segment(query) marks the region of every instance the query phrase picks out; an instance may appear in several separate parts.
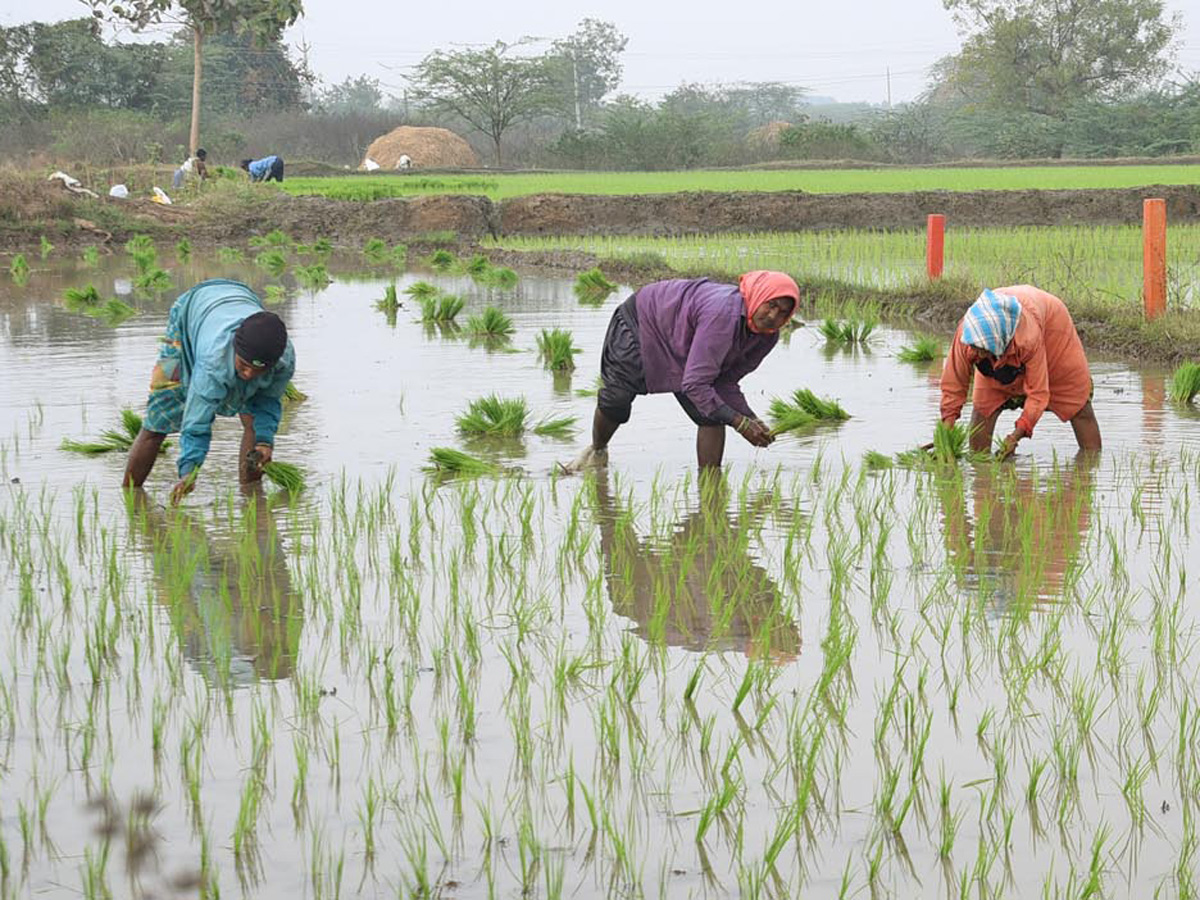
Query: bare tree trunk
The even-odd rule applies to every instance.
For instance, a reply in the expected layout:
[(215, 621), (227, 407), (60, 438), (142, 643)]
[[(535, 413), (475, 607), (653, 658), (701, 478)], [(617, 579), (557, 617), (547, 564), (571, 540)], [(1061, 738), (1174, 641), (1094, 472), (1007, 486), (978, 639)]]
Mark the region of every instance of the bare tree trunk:
[(501, 145), (501, 137), (499, 133), (494, 133), (492, 134), (495, 150), (496, 164), (498, 169), (502, 166)]
[(194, 53), (194, 63), (191, 122), (189, 141), (189, 156), (195, 156), (199, 143), (200, 111), (202, 72), (202, 34), (199, 27), (193, 25)]

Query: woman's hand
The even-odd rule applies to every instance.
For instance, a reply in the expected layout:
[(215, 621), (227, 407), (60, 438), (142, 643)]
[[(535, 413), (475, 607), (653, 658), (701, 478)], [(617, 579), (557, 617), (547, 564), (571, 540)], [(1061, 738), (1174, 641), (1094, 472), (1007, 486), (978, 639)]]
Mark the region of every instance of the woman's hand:
[(1023, 432), (1019, 430), (1014, 430), (1011, 434), (1004, 438), (996, 452), (996, 457), (1002, 460), (1007, 458), (1015, 453), (1019, 441), (1025, 436)]
[(767, 426), (758, 419), (744, 416), (739, 416), (735, 423), (735, 428), (748, 442), (757, 447), (768, 447), (776, 438)]
[(170, 496), (170, 502), (172, 506), (178, 505), (186, 495), (194, 490), (195, 482), (195, 478), (189, 475), (178, 481), (172, 489)]

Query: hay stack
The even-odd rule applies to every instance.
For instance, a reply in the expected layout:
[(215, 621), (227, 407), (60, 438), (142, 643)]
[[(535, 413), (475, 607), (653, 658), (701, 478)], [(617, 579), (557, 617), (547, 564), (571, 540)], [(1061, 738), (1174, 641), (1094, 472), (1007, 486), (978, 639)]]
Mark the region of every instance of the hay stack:
[[(455, 133), (444, 128), (401, 126), (371, 142), (365, 156), (378, 164), (382, 170), (395, 170), (402, 154), (410, 157), (412, 168), (470, 168), (479, 166), (477, 157), (467, 142)], [(365, 162), (360, 168), (366, 168)]]
[(752, 130), (746, 136), (746, 142), (751, 148), (770, 151), (778, 149), (780, 145), (780, 139), (783, 132), (792, 127), (792, 124), (784, 121), (774, 121)]

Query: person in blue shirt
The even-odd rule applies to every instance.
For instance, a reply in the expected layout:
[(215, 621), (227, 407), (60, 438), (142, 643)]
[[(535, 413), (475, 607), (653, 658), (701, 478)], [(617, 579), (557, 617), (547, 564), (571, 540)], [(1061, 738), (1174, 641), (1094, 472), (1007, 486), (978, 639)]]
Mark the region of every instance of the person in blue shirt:
[[(142, 429), (131, 447), (123, 480), (124, 487), (141, 487), (153, 467), (166, 435), (180, 432), (179, 480), (172, 491), (172, 502), (177, 502), (194, 487), (195, 473), (208, 453), (215, 416), (239, 416), (243, 426), (239, 470), (242, 483), (261, 479), (261, 464), (270, 460), (281, 413), (281, 400), (295, 369), (295, 354), (282, 319), (263, 308), (260, 300), (248, 286), (233, 280), (215, 279), (199, 283), (179, 297), (172, 306), (160, 353), (151, 375), (150, 393)], [(258, 451), (260, 465), (249, 463), (250, 451)]]
[(273, 181), (282, 182), (284, 174), (284, 162), (281, 156), (271, 155), (257, 160), (245, 159), (241, 161), (240, 167), (249, 173), (251, 181)]

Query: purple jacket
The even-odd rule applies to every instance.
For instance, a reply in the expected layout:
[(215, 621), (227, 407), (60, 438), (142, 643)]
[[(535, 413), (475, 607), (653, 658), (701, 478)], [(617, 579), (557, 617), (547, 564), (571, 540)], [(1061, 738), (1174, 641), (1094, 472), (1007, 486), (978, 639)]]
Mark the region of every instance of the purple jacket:
[(737, 413), (755, 418), (738, 384), (741, 378), (755, 370), (777, 343), (778, 334), (753, 334), (747, 327), (743, 298), (737, 286), (700, 279), (659, 281), (642, 287), (636, 296), (639, 336), (646, 386), (649, 393), (683, 392), (704, 416), (730, 424)]

